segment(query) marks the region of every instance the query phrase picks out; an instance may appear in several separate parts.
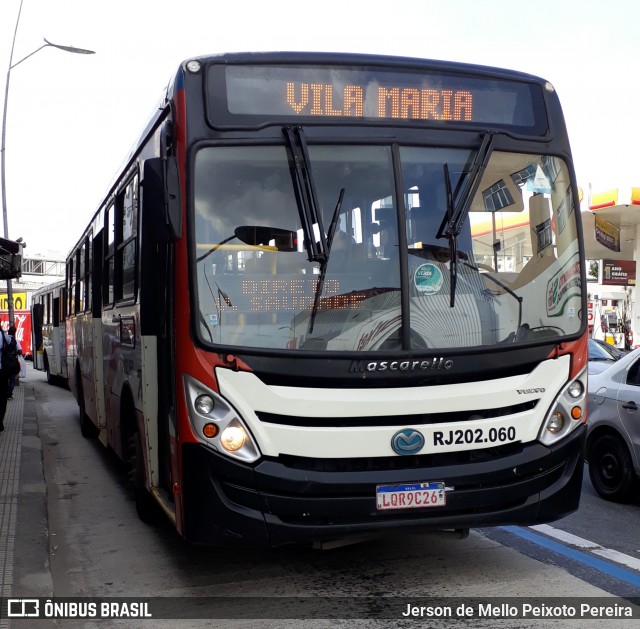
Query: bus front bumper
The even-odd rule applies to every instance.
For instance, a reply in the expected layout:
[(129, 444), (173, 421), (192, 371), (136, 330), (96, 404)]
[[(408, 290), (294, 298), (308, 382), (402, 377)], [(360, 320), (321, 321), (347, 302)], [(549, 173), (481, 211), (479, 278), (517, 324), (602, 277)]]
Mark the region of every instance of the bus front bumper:
[[(549, 447), (536, 442), (518, 445), (517, 449), (476, 460), (478, 451), (466, 461), (430, 461), (428, 467), (417, 457), (393, 457), (388, 459), (321, 460), (286, 457), (264, 459), (253, 465), (244, 464), (194, 443), (183, 444), (184, 536), (192, 542), (214, 545), (274, 546), (299, 542), (324, 542), (356, 536), (412, 531), (463, 529), (503, 525), (528, 525), (550, 522), (578, 509), (583, 471), (583, 454), (587, 427), (581, 426), (557, 445)], [(376, 508), (376, 486), (442, 480), (448, 489), (444, 506), (385, 511)]]

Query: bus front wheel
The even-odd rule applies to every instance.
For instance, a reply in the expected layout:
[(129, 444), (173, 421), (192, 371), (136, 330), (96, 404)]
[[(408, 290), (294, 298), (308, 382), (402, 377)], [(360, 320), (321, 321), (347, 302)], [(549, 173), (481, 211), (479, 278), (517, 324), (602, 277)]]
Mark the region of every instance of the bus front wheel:
[(131, 436), (129, 440), (129, 453), (130, 477), (135, 501), (136, 511), (140, 520), (148, 524), (154, 524), (158, 522), (159, 512), (159, 508), (150, 492), (147, 489), (145, 485), (145, 477), (146, 475), (144, 462), (142, 438), (137, 430)]

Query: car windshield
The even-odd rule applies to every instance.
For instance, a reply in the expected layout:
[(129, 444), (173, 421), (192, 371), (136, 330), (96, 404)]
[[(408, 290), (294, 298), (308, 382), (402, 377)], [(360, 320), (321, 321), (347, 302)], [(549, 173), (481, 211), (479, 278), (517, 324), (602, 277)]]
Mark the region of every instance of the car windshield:
[(609, 350), (602, 345), (591, 339), (590, 338), (588, 351), (589, 355), (589, 360), (616, 360), (620, 357), (613, 352), (614, 351)]
[(309, 145), (303, 189), (296, 178), (289, 149), (284, 146), (210, 146), (199, 149), (195, 158), (193, 244), (200, 337), (206, 343), (230, 346), (295, 350), (368, 351), (461, 348), (535, 342), (574, 334), (580, 329), (581, 281), (575, 207), (567, 168), (561, 158), (493, 151), (487, 158), (453, 239), (444, 229), (464, 190), (479, 150), (381, 146)]

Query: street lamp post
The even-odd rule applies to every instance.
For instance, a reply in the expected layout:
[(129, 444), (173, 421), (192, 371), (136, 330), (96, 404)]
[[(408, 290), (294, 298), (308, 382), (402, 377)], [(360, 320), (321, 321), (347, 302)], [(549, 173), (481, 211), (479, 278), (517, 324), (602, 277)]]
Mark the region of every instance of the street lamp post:
[[(44, 48), (51, 47), (59, 49), (70, 53), (81, 54), (94, 54), (94, 51), (70, 46), (65, 46), (52, 43), (44, 39), (45, 43), (25, 57), (14, 63), (13, 60), (14, 49), (22, 7), (23, 0), (21, 0), (15, 26), (6, 78), (2, 124), (0, 174), (3, 215), (4, 237), (8, 239), (8, 221), (6, 191), (6, 177), (5, 170), (6, 152), (5, 148), (7, 117), (7, 113), (10, 79), (12, 69)], [(14, 309), (12, 285), (11, 279), (6, 279), (7, 289), (8, 313), (9, 325), (12, 325), (14, 320)]]

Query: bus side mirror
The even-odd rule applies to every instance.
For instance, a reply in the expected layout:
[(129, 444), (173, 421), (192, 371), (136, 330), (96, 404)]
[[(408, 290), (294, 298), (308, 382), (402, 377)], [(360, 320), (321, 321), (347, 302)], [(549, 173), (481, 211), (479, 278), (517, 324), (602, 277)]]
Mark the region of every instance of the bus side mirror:
[[(181, 196), (177, 162), (174, 156), (169, 156), (165, 159), (161, 158), (148, 158), (144, 163), (142, 186), (143, 192), (143, 212), (147, 219), (145, 224), (157, 226), (153, 238), (158, 242), (171, 242), (180, 239), (182, 228)], [(156, 220), (148, 220), (153, 216)]]
[(267, 249), (275, 249), (276, 251), (293, 252), (297, 252), (297, 233), (289, 230), (265, 226), (240, 226), (235, 229), (234, 233), (235, 237), (247, 244), (254, 246), (263, 246)]

